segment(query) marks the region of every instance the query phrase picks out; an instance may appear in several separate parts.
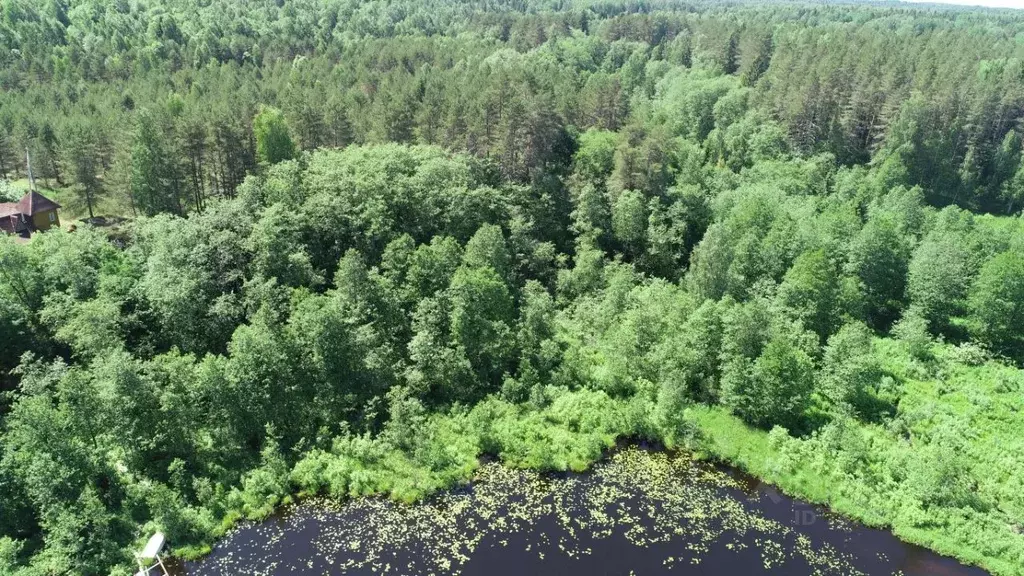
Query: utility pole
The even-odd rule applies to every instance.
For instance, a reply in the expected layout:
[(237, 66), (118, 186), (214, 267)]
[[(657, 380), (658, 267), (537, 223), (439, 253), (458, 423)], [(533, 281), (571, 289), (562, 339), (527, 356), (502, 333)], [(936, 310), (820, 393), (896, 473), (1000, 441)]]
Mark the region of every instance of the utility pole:
[(30, 154), (29, 150), (26, 146), (26, 164), (28, 176), (29, 184), (29, 191), (34, 193), (35, 189), (35, 184), (34, 177), (32, 172)]

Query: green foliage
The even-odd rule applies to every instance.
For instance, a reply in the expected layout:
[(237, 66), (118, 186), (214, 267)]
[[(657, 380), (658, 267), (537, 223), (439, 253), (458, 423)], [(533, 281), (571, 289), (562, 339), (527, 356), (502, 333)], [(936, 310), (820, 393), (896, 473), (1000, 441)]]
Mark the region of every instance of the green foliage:
[(4, 576), (12, 576), (15, 572), (21, 551), (24, 545), (21, 541), (14, 540), (8, 537), (0, 538), (0, 573)]
[(967, 296), (975, 274), (972, 255), (964, 242), (964, 238), (949, 237), (938, 239), (927, 238), (918, 246), (908, 267), (907, 288), (909, 299), (921, 312), (935, 330), (941, 331), (949, 326), (950, 319), (962, 316), (965, 311)]
[(1019, 250), (1012, 249), (994, 257), (983, 266), (972, 288), (969, 300), (970, 320), (970, 329), (977, 338), (990, 346), (995, 350), (1019, 361), (1024, 361), (1024, 335), (1020, 328), (1024, 323), (1024, 257)]
[(845, 325), (829, 338), (824, 351), (817, 383), (817, 390), (833, 410), (844, 411), (852, 409), (862, 413), (869, 409), (868, 402), (870, 395), (879, 385), (883, 374), (872, 349), (872, 334), (864, 324), (856, 322)]
[(17, 202), (24, 194), (13, 186), (12, 186), (10, 182), (5, 179), (0, 179), (0, 202)]
[[(497, 383), (506, 370), (510, 368), (510, 354), (514, 349), (514, 334), (512, 330), (514, 313), (512, 297), (501, 277), (491, 267), (477, 268), (462, 268), (453, 276), (449, 290), (451, 301), (450, 323), (454, 348), (464, 353), (476, 375), (479, 383)], [(453, 397), (467, 400), (473, 397), (460, 394)]]
[(141, 213), (151, 216), (162, 212), (181, 213), (182, 176), (169, 149), (168, 143), (162, 138), (161, 120), (154, 112), (142, 111), (138, 116), (130, 150), (130, 166), (129, 189), (133, 204)]
[(94, 211), (99, 200), (106, 192), (99, 178), (101, 167), (97, 165), (99, 154), (97, 149), (99, 138), (90, 132), (89, 128), (83, 125), (73, 125), (68, 127), (60, 140), (59, 160), (63, 174), (73, 184), (72, 189), (75, 194), (76, 201), (81, 204), (85, 204), (90, 218), (94, 216)]
[(269, 515), (280, 501), (281, 497), (287, 493), (288, 466), (280, 453), (279, 443), (274, 439), (272, 429), (268, 429), (265, 444), (261, 452), (261, 459), (260, 466), (252, 470), (242, 478), (242, 490), (229, 496), (229, 502), (233, 499), (238, 500), (238, 505), (245, 516), (250, 519), (261, 519)]
[(96, 215), (116, 204), (135, 218), (120, 227), (37, 234), (28, 242), (0, 241), (0, 574), (123, 572), (140, 533), (163, 529), (179, 556), (198, 555), (239, 518), (262, 518), (297, 492), (342, 498), (381, 493), (408, 502), (471, 477), (481, 454), (544, 470), (582, 470), (622, 437), (645, 438), (716, 455), (790, 490), (1001, 574), (1017, 574), (1021, 563), (1021, 369), (1024, 358), (1024, 228), (1014, 214), (1024, 202), (1020, 124), (1024, 102), (1019, 41), (1024, 20), (1008, 13), (785, 4), (597, 4), (500, 6), (432, 0), (407, 7), (260, 0), (242, 12), (225, 0), (107, 9), (79, 0), (66, 7), (10, 2), (0, 19), (0, 171), (6, 201), (21, 198), (27, 148), (37, 181)]
[(485, 402), (476, 407), (470, 417), (480, 429), (481, 449), (498, 455), (511, 466), (560, 471), (572, 470), (581, 471), (600, 456), (603, 451), (613, 446), (617, 437), (632, 432), (631, 427), (637, 425), (627, 405), (612, 399), (601, 391), (584, 391), (573, 393), (559, 389), (548, 389), (543, 393), (550, 403), (541, 410), (534, 411), (495, 401)]
[(676, 103), (675, 107), (664, 111), (666, 118), (674, 133), (698, 141), (703, 141), (716, 125), (714, 112), (719, 99), (726, 95), (737, 83), (736, 78), (729, 75), (718, 75), (705, 70), (688, 70), (676, 68), (673, 74), (662, 79), (660, 87), (664, 94), (663, 101)]
[(899, 341), (904, 344), (912, 357), (921, 360), (926, 360), (931, 357), (933, 340), (930, 333), (928, 322), (919, 308), (910, 307), (892, 329), (892, 335)]
[(883, 330), (889, 328), (899, 315), (905, 299), (906, 280), (913, 240), (908, 234), (900, 220), (902, 215), (897, 212), (884, 211), (880, 208), (874, 208), (866, 224), (851, 244), (847, 272), (857, 280), (863, 304), (863, 315), (868, 324), (874, 328)]
[(643, 195), (638, 192), (628, 190), (621, 193), (612, 207), (611, 214), (612, 229), (616, 238), (628, 247), (631, 253), (636, 253), (641, 250), (646, 236), (646, 229), (648, 221), (648, 216)]
[[(814, 366), (812, 358), (802, 349), (795, 336), (787, 334), (773, 335), (763, 346), (754, 360), (747, 356), (737, 356), (724, 361), (721, 398), (723, 404), (750, 424), (764, 428), (769, 428), (776, 425), (791, 429), (800, 428), (802, 418), (810, 400), (810, 395), (814, 385)], [(727, 342), (741, 348), (753, 343), (730, 342), (731, 338)], [(727, 331), (727, 336), (738, 337)]]
[(786, 274), (779, 288), (777, 297), (780, 305), (789, 317), (800, 322), (806, 328), (816, 333), (822, 341), (827, 339), (829, 335), (835, 332), (842, 304), (838, 272), (823, 249), (811, 252), (807, 252), (798, 257)]
[(597, 182), (607, 178), (611, 173), (614, 167), (614, 158), (619, 136), (615, 132), (594, 128), (590, 128), (579, 136), (577, 143), (578, 148), (573, 158), (575, 172), (588, 181)]
[(278, 109), (271, 107), (262, 107), (253, 120), (253, 131), (256, 143), (256, 155), (259, 160), (268, 164), (276, 164), (283, 161), (292, 159), (297, 155), (296, 147), (290, 135), (283, 113)]
[(279, 283), (289, 286), (316, 286), (323, 281), (313, 268), (310, 257), (301, 241), (301, 229), (284, 204), (273, 204), (266, 209), (253, 227), (247, 247), (254, 257), (252, 264), (255, 273), (265, 278), (275, 278)]
[(490, 268), (501, 278), (509, 278), (512, 272), (511, 261), (504, 236), (500, 228), (494, 225), (484, 225), (472, 236), (466, 244), (463, 260), (464, 266), (469, 269), (481, 269)]

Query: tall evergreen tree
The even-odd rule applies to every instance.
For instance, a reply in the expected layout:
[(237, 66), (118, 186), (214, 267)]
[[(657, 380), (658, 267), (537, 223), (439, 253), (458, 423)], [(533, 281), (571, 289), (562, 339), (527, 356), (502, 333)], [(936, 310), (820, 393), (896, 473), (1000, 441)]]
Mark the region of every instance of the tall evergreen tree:
[(100, 163), (99, 146), (95, 132), (89, 127), (79, 124), (73, 124), (65, 128), (61, 136), (58, 152), (59, 160), (63, 172), (76, 196), (76, 200), (86, 206), (90, 218), (94, 217), (98, 201), (105, 195), (105, 189), (100, 179)]
[(152, 112), (144, 110), (137, 115), (135, 131), (130, 151), (131, 164), (130, 189), (134, 204), (143, 214), (152, 215), (163, 212), (182, 213), (181, 201), (182, 179), (176, 161), (172, 154), (171, 143), (166, 140), (167, 131), (161, 120)]

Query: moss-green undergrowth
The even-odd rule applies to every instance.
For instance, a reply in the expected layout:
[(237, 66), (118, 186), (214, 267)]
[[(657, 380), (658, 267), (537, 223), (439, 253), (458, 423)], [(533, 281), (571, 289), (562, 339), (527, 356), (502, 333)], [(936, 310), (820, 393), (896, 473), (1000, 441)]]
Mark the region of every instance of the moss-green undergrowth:
[[(872, 526), (890, 527), (899, 537), (1005, 576), (1024, 575), (1024, 537), (1021, 533), (1024, 487), (1017, 471), (1024, 455), (1019, 424), (1024, 403), (1019, 371), (993, 362), (967, 365), (952, 347), (939, 347), (930, 365), (913, 364), (894, 342), (875, 343), (890, 360), (886, 368), (901, 392), (897, 414), (883, 424), (847, 420), (831, 423), (803, 438), (794, 438), (782, 429), (767, 431), (752, 428), (723, 408), (695, 405), (686, 408), (683, 422), (689, 426), (683, 448), (729, 464), (777, 486), (788, 495), (830, 506), (833, 510)], [(581, 471), (593, 465), (617, 442), (628, 437), (659, 442), (680, 437), (679, 430), (663, 431), (653, 421), (654, 401), (641, 392), (629, 399), (613, 398), (602, 392), (548, 387), (546, 403), (513, 404), (493, 397), (473, 407), (430, 416), (402, 447), (386, 434), (374, 438), (359, 436), (337, 438), (330, 450), (312, 450), (280, 478), (257, 480), (267, 473), (268, 464), (250, 475), (243, 489), (234, 494), (235, 509), (226, 514), (217, 534), (222, 535), (238, 518), (263, 518), (292, 493), (304, 497), (323, 494), (336, 500), (381, 494), (407, 504), (471, 479), (479, 469), (482, 456), (496, 457), (508, 467), (542, 471)], [(209, 550), (205, 545), (176, 549), (177, 556), (191, 559)], [(957, 433), (961, 454), (949, 454), (942, 439)]]

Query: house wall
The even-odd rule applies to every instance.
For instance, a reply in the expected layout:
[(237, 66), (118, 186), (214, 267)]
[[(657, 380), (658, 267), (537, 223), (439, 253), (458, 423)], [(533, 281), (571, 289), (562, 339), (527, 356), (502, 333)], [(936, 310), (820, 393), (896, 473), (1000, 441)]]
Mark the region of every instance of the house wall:
[[(38, 212), (32, 216), (33, 226), (40, 231), (44, 231), (53, 228), (59, 228), (60, 224), (59, 217), (56, 210)], [(51, 213), (55, 219), (51, 222), (50, 219)]]

